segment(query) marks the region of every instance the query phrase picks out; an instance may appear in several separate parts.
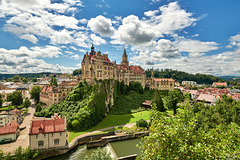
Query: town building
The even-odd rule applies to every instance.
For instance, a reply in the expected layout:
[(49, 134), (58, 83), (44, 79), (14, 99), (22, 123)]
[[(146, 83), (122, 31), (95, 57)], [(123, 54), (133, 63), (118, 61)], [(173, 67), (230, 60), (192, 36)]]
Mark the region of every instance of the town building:
[(59, 103), (64, 100), (67, 96), (72, 90), (75, 86), (71, 86), (69, 85), (65, 86), (63, 85), (57, 86), (51, 85), (53, 86), (47, 85), (45, 85), (42, 89), (40, 93), (40, 101), (44, 103), (48, 106), (52, 104)]
[(174, 88), (175, 81), (171, 78), (154, 78), (153, 73), (152, 71), (151, 78), (148, 78), (146, 82), (147, 84), (150, 88), (150, 89), (165, 90), (173, 90)]
[(6, 101), (7, 101), (7, 95), (12, 93), (16, 90), (0, 90), (0, 94), (2, 95), (2, 99)]
[(182, 85), (196, 85), (197, 83), (198, 82), (192, 81), (182, 81)]
[(33, 118), (30, 126), (29, 139), (29, 144), (32, 150), (33, 149), (44, 149), (55, 148), (64, 147), (67, 143), (67, 138), (66, 140), (67, 135), (66, 124), (66, 118), (62, 118), (56, 114), (53, 114), (55, 115), (50, 118), (52, 119), (40, 118)]
[(129, 65), (128, 57), (126, 53), (126, 50), (124, 48), (124, 52), (122, 56), (122, 60), (121, 64), (116, 64), (116, 61), (112, 62), (108, 57), (108, 54), (104, 54), (102, 55), (100, 51), (96, 52), (94, 51), (94, 47), (92, 44), (91, 51), (91, 52), (85, 54), (81, 64), (82, 64), (82, 80), (86, 80), (89, 84), (93, 84), (95, 80), (100, 80), (111, 79), (120, 81), (124, 81), (124, 83), (129, 85), (130, 82), (140, 82), (143, 87), (145, 87), (146, 77), (145, 71), (139, 66), (135, 66)]
[(0, 127), (0, 142), (2, 143), (16, 140), (19, 135), (20, 131), (19, 132), (19, 127), (20, 125), (13, 121), (9, 122), (6, 126), (2, 127)]
[(201, 93), (197, 99), (198, 102), (202, 102), (206, 101), (206, 103), (212, 104), (216, 104), (217, 99), (216, 98), (214, 95), (202, 94)]
[(23, 113), (19, 110), (15, 108), (16, 109), (14, 109), (10, 111), (4, 111), (0, 112), (0, 127), (7, 125), (9, 122), (13, 121), (17, 123), (17, 124), (21, 124), (23, 120)]
[(225, 86), (226, 88), (227, 84), (226, 82), (213, 82), (212, 86), (215, 87)]

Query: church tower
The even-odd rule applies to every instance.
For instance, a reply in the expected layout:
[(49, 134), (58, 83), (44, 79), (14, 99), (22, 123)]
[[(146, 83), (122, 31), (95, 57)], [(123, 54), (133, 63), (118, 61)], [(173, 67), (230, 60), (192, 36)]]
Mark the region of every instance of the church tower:
[(126, 49), (124, 49), (124, 52), (122, 56), (122, 60), (121, 65), (128, 66), (129, 66), (128, 57), (127, 59)]

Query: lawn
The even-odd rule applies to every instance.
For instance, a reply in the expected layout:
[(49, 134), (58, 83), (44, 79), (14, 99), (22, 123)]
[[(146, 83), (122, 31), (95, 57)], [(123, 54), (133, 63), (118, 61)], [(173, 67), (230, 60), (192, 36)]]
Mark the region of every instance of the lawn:
[(7, 107), (2, 107), (1, 106), (0, 111), (11, 110), (17, 108), (14, 106), (5, 106)]
[[(76, 137), (83, 134), (100, 129), (101, 129), (113, 126), (126, 124), (130, 123), (134, 123), (140, 119), (149, 120), (149, 111), (142, 111), (140, 112), (128, 114), (118, 115), (107, 115), (103, 121), (99, 123), (94, 127), (90, 129), (83, 131), (75, 132), (77, 131), (70, 131), (69, 133), (69, 137), (68, 141), (70, 142)], [(113, 131), (112, 129), (111, 131)]]

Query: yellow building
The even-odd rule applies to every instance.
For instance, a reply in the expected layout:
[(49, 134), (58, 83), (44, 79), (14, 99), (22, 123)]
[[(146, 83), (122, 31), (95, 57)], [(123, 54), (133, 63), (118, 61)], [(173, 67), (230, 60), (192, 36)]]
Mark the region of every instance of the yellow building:
[(15, 108), (14, 110), (8, 111), (4, 111), (0, 112), (0, 127), (7, 125), (9, 122), (13, 121), (17, 123), (17, 124), (21, 124), (23, 120), (23, 116), (22, 112)]
[(150, 89), (165, 90), (173, 90), (174, 88), (175, 81), (171, 78), (154, 78), (153, 73), (152, 71), (152, 75), (151, 78), (148, 78), (147, 83), (150, 87)]
[(126, 52), (125, 48), (122, 56), (122, 60), (121, 64), (116, 64), (116, 60), (115, 62), (110, 61), (107, 54), (102, 55), (100, 51), (96, 52), (95, 53), (93, 45), (92, 45), (90, 53), (86, 53), (82, 61), (82, 80), (86, 80), (89, 84), (93, 84), (95, 79), (98, 80), (103, 79), (101, 80), (107, 79), (111, 79), (120, 81), (124, 81), (125, 84), (129, 84), (131, 82), (136, 82), (136, 81), (141, 83), (143, 87), (145, 87), (146, 77), (145, 71), (143, 70), (141, 66), (129, 66), (128, 58)]
[(33, 119), (32, 122), (29, 134), (29, 144), (32, 150), (33, 149), (44, 149), (55, 148), (64, 147), (67, 143), (67, 138), (66, 140), (67, 135), (66, 124), (66, 119), (61, 119), (61, 117), (57, 115), (55, 115), (50, 119), (40, 118)]
[(65, 99), (69, 93), (70, 92), (71, 92), (74, 87), (75, 86), (62, 86), (62, 85), (55, 87), (57, 86), (51, 86), (45, 85), (41, 91), (40, 94), (40, 101), (46, 103), (47, 106), (52, 104), (59, 103)]

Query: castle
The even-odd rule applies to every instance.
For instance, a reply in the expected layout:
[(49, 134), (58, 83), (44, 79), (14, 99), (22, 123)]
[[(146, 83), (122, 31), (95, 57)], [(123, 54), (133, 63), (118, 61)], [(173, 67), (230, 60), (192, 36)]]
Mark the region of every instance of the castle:
[(89, 84), (93, 84), (95, 79), (99, 80), (102, 79), (102, 80), (107, 79), (111, 79), (120, 81), (124, 81), (124, 83), (129, 85), (130, 82), (140, 82), (143, 87), (145, 87), (146, 79), (146, 74), (142, 67), (140, 66), (129, 66), (128, 56), (127, 56), (125, 48), (122, 56), (122, 60), (121, 64), (116, 64), (116, 61), (113, 62), (109, 59), (107, 54), (102, 55), (100, 51), (96, 52), (94, 50), (94, 46), (92, 45), (90, 54), (87, 52), (84, 56), (83, 60), (82, 61), (82, 77), (83, 81), (85, 79)]

